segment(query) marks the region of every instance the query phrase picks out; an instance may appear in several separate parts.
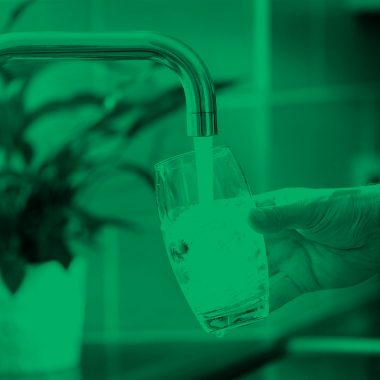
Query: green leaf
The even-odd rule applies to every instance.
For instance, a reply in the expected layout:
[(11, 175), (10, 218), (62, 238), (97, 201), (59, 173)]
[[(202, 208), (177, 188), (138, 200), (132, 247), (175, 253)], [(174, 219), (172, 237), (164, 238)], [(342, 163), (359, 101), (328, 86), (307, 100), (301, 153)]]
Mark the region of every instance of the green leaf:
[(182, 87), (176, 87), (178, 88), (171, 89), (162, 94), (145, 106), (143, 111), (140, 117), (133, 122), (131, 126), (126, 133), (126, 137), (130, 138), (136, 135), (150, 126), (156, 121), (175, 111), (179, 109), (185, 105), (185, 100), (184, 93)]
[(28, 114), (25, 121), (25, 127), (26, 127), (38, 120), (40, 118), (56, 112), (62, 112), (62, 111), (75, 109), (91, 105), (103, 107), (104, 105), (104, 99), (102, 96), (91, 93), (81, 93), (66, 99), (52, 101), (41, 106), (36, 109)]
[(101, 229), (107, 226), (112, 226), (120, 228), (127, 230), (131, 230), (136, 232), (140, 231), (140, 229), (135, 222), (129, 220), (106, 216), (95, 215), (92, 213), (79, 206), (72, 206), (70, 210), (72, 214), (72, 217), (76, 218), (80, 223), (82, 227), (82, 234), (88, 235), (90, 239), (98, 233), (99, 233)]
[(18, 20), (22, 15), (32, 4), (36, 2), (36, 0), (26, 0), (22, 2), (12, 11), (12, 12), (6, 21), (1, 31), (3, 33), (9, 32), (13, 27)]
[(14, 78), (14, 77), (11, 72), (2, 65), (0, 65), (0, 75), (4, 81), (6, 83), (7, 83), (11, 82)]
[(47, 67), (53, 64), (53, 61), (42, 61), (38, 60), (34, 61), (16, 60), (15, 61), (11, 61), (3, 66), (3, 71), (2, 76), (8, 83), (14, 80), (22, 81), (22, 91), (25, 92), (25, 91), (34, 79), (38, 73)]
[(67, 246), (66, 242), (61, 238), (59, 239), (53, 239), (49, 242), (45, 248), (46, 249), (50, 250), (50, 252), (47, 256), (50, 260), (54, 260), (60, 263), (64, 269), (68, 269), (71, 263), (73, 258), (72, 254)]
[(122, 100), (115, 104), (111, 109), (106, 112), (100, 120), (95, 123), (89, 128), (88, 128), (87, 132), (91, 133), (94, 132), (104, 133), (110, 135), (120, 135), (120, 131), (114, 131), (110, 128), (110, 124), (111, 124), (118, 118), (123, 116), (135, 108), (134, 104)]
[(38, 170), (38, 175), (50, 181), (54, 181), (57, 183), (62, 183), (69, 184), (73, 176), (77, 173), (91, 167), (91, 163), (83, 157), (88, 151), (88, 145), (85, 139), (78, 137), (76, 140), (70, 141), (64, 144), (55, 152), (40, 164)]
[(151, 172), (143, 167), (139, 165), (132, 163), (126, 162), (124, 162), (120, 164), (115, 168), (126, 172), (130, 172), (136, 175), (142, 179), (147, 185), (153, 189), (155, 188), (154, 178)]
[(6, 286), (12, 294), (16, 293), (20, 287), (24, 279), (26, 273), (25, 266), (25, 260), (18, 256), (14, 254), (2, 259), (0, 263), (1, 268), (1, 274), (4, 282)]
[(19, 150), (24, 160), (27, 164), (30, 164), (32, 160), (34, 155), (34, 151), (33, 147), (28, 141), (24, 140), (20, 140), (15, 142), (15, 149), (16, 147), (18, 151)]

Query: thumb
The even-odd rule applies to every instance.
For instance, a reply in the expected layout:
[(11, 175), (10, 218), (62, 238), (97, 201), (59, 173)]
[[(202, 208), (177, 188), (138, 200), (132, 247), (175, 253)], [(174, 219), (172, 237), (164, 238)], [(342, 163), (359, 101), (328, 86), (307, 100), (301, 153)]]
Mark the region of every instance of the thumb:
[(263, 233), (276, 233), (286, 229), (307, 229), (312, 227), (317, 219), (318, 210), (314, 207), (311, 207), (303, 202), (297, 202), (279, 206), (256, 207), (251, 210), (250, 217), (251, 226), (258, 232)]

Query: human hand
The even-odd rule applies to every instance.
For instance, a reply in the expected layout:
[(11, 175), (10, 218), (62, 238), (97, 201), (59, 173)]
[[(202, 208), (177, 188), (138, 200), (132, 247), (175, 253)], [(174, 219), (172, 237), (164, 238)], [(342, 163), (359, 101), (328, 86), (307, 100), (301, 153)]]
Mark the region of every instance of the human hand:
[(380, 272), (380, 185), (343, 189), (285, 189), (259, 195), (255, 198), (257, 207), (251, 211), (250, 220), (253, 228), (264, 235), (267, 249), (270, 280), (270, 310), (273, 311), (303, 293), (325, 289), (340, 288), (354, 285), (370, 278)]

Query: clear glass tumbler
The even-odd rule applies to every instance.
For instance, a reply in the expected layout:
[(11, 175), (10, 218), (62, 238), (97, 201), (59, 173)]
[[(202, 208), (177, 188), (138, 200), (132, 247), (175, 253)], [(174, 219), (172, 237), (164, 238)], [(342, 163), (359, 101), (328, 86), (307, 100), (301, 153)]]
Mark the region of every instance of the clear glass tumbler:
[(212, 152), (213, 162), (213, 200), (209, 202), (198, 202), (198, 180), (195, 156), (193, 151), (161, 161), (155, 165), (156, 177), (156, 196), (162, 232), (170, 262), (179, 284), (190, 306), (203, 328), (208, 332), (214, 332), (251, 323), (268, 315), (268, 275), (266, 253), (263, 237), (250, 228), (248, 220), (250, 208), (255, 207), (245, 176), (228, 147), (215, 147)]

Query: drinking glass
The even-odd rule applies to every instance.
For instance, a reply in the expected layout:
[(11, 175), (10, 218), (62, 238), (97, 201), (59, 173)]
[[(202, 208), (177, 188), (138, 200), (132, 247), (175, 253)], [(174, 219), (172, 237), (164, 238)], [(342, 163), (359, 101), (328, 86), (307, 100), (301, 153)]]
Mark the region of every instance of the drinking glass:
[(162, 232), (166, 248), (172, 268), (185, 297), (202, 327), (208, 332), (219, 332), (234, 327), (249, 324), (268, 315), (268, 275), (266, 253), (263, 237), (249, 227), (249, 211), (255, 206), (249, 186), (241, 169), (228, 147), (214, 147), (212, 153), (213, 173), (212, 177), (213, 191), (213, 199), (206, 202), (199, 201), (198, 170), (194, 151), (179, 155), (155, 164), (156, 184), (156, 197)]

